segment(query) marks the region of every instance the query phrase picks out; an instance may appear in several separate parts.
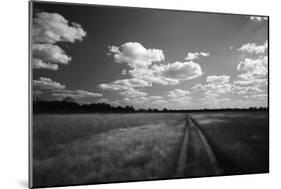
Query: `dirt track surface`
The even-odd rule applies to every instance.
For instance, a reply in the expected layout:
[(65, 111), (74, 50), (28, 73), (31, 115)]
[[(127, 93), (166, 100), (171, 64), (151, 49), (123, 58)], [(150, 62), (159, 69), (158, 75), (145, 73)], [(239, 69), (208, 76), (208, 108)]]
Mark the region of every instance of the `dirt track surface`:
[(187, 114), (186, 116), (185, 125), (184, 136), (183, 136), (181, 148), (178, 159), (178, 163), (176, 169), (176, 177), (189, 177), (208, 176), (221, 175), (223, 174), (223, 170), (220, 166), (214, 153), (208, 141), (201, 130), (198, 124), (191, 116)]

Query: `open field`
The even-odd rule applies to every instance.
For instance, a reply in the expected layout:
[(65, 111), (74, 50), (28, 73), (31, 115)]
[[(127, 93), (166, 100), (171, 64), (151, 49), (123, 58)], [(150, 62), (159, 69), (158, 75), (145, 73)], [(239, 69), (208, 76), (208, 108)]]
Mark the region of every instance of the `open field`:
[(77, 115), (40, 115), (34, 117), (34, 178), (35, 186), (43, 186), (88, 183), (98, 183), (120, 181), (168, 178), (170, 171), (174, 166), (177, 157), (176, 156), (184, 126), (184, 114), (81, 114)]
[[(80, 184), (161, 179), (184, 177), (189, 177), (251, 173), (268, 172), (268, 117), (266, 112), (254, 112), (200, 113), (151, 113), (117, 114), (79, 114), (57, 115), (36, 115), (33, 119), (33, 138), (34, 142), (33, 151), (34, 162), (33, 166), (34, 186), (56, 186), (70, 184)], [(214, 159), (216, 160), (218, 165), (214, 166)], [(213, 171), (214, 167), (221, 171)]]
[(190, 115), (196, 120), (212, 147), (220, 164), (223, 168), (226, 175), (237, 174), (258, 173), (269, 172), (269, 137), (268, 114), (265, 112), (219, 112), (217, 113), (191, 113)]

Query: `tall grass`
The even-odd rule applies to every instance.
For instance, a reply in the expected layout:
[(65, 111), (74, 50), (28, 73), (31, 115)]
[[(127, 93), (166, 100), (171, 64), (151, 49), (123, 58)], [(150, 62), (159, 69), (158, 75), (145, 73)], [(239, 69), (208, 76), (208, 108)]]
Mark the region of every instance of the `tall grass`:
[(57, 115), (35, 115), (33, 118), (33, 138), (34, 142), (33, 151), (34, 158), (41, 159), (48, 158), (49, 156), (53, 156), (59, 152), (55, 150), (54, 146), (61, 144), (69, 143), (82, 138), (86, 138), (99, 133), (106, 132), (113, 129), (120, 128), (124, 128), (141, 126), (145, 124), (152, 124), (161, 122), (165, 122), (171, 124), (177, 124), (183, 121), (184, 117), (184, 114), (168, 114), (152, 113), (150, 114), (139, 113), (135, 114), (79, 114)]
[(184, 114), (90, 114), (86, 115), (43, 115), (35, 116), (34, 121), (34, 136), (36, 148), (34, 150), (34, 181), (36, 186), (55, 186), (71, 184), (100, 183), (118, 181), (142, 180), (171, 177), (172, 170), (177, 156), (177, 152), (182, 134)]
[(268, 116), (266, 112), (248, 112), (238, 113), (229, 112), (227, 113), (194, 113), (190, 115), (198, 122), (216, 154), (218, 159), (225, 171), (225, 174), (239, 174), (256, 173), (269, 172), (269, 133)]

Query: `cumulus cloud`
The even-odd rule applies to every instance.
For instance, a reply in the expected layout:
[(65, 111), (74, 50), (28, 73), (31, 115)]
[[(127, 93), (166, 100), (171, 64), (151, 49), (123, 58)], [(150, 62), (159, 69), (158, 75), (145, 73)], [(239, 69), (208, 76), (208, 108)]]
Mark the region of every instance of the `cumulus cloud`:
[[(261, 45), (257, 45), (256, 43), (249, 43), (244, 45), (240, 48), (238, 49), (239, 51), (249, 53), (247, 54), (252, 56), (251, 57), (247, 57), (240, 61), (238, 65), (237, 66), (237, 70), (241, 73), (237, 76), (238, 80), (233, 81), (233, 93), (246, 96), (249, 96), (249, 94), (253, 94), (265, 92), (268, 84), (268, 78), (267, 80), (268, 72), (268, 56), (266, 55), (268, 46), (268, 42), (266, 41), (265, 43)], [(255, 56), (252, 55), (254, 54)]]
[[(185, 103), (192, 98), (186, 95), (190, 92), (179, 89), (170, 92), (167, 96), (171, 99), (166, 100), (159, 96), (147, 96), (149, 95), (138, 88), (150, 87), (154, 84), (167, 85), (174, 85), (178, 84), (182, 81), (193, 79), (202, 75), (202, 71), (200, 65), (192, 61), (182, 62), (177, 62), (165, 64), (154, 64), (164, 60), (164, 55), (162, 50), (156, 49), (148, 49), (144, 47), (139, 43), (135, 42), (127, 42), (119, 47), (113, 46), (109, 46), (109, 55), (113, 57), (115, 62), (120, 63), (125, 63), (131, 68), (121, 72), (124, 74), (132, 76), (133, 78), (116, 80), (110, 83), (103, 83), (98, 85), (99, 88), (105, 90), (119, 91), (119, 95), (123, 97), (119, 102), (125, 104), (129, 103), (137, 106), (141, 105), (149, 104), (156, 107), (161, 107), (169, 103), (173, 104), (183, 102)], [(199, 56), (207, 56), (210, 54), (202, 52)], [(177, 95), (178, 99), (175, 99)]]
[(42, 60), (35, 58), (33, 58), (33, 68), (36, 69), (45, 69), (54, 70), (58, 70), (58, 66), (57, 64), (47, 63), (42, 61)]
[(63, 49), (62, 50), (59, 46), (51, 44), (34, 44), (33, 47), (33, 64), (34, 68), (43, 68), (47, 69), (56, 70), (58, 69), (58, 65), (56, 64), (67, 64), (71, 61), (71, 57), (67, 56)]
[(152, 85), (148, 82), (144, 80), (136, 78), (130, 78), (132, 79), (127, 79), (117, 80), (111, 83), (107, 84), (100, 84), (98, 87), (105, 90), (111, 90), (115, 91), (122, 90), (126, 90), (137, 87), (145, 87), (150, 86)]
[(114, 84), (114, 82), (112, 83), (108, 83), (110, 84), (103, 83), (98, 85), (99, 88), (105, 90), (118, 91), (122, 90), (126, 90), (129, 89), (125, 86)]
[(184, 97), (190, 94), (190, 91), (188, 91), (180, 89), (174, 89), (176, 90), (170, 91), (169, 92), (167, 96), (171, 98), (175, 98)]
[(66, 88), (66, 86), (61, 84), (61, 83), (54, 81), (52, 79), (44, 77), (40, 77), (39, 80), (33, 80), (33, 87), (38, 87), (36, 88), (47, 90), (64, 89)]
[(219, 76), (213, 75), (215, 76), (208, 76), (206, 80), (208, 83), (225, 83), (229, 82), (230, 76), (223, 75)]
[(255, 79), (247, 80), (237, 80), (233, 82), (235, 85), (246, 86), (250, 85), (259, 86), (266, 86), (268, 83), (267, 79), (253, 78)]
[[(51, 95), (60, 99), (67, 97), (71, 97), (76, 99), (80, 98), (93, 97), (99, 97), (103, 96), (103, 95), (99, 93), (95, 93), (83, 90), (70, 90), (66, 89), (66, 86), (49, 78), (44, 77), (40, 77), (39, 80), (33, 80), (33, 86), (34, 90), (33, 93), (37, 93), (35, 92), (41, 90), (49, 91), (51, 94)], [(41, 91), (40, 91), (41, 93), (43, 92)]]
[(193, 52), (188, 52), (188, 53), (185, 58), (185, 60), (190, 61), (192, 61), (196, 59), (199, 59), (200, 56), (202, 56), (206, 57), (210, 55), (210, 53), (203, 52), (199, 52), (191, 53)]
[(265, 43), (261, 45), (257, 45), (256, 43), (248, 43), (243, 45), (239, 48), (236, 50), (243, 52), (253, 54), (253, 53), (258, 54), (260, 54), (265, 53), (268, 47), (268, 42), (266, 41)]
[(83, 29), (79, 24), (73, 22), (69, 25), (69, 21), (65, 19), (62, 15), (56, 13), (40, 12), (35, 15), (35, 18), (33, 18), (33, 42), (36, 43), (53, 43), (51, 44), (58, 42), (70, 42), (72, 43), (76, 41), (76, 40), (81, 41), (84, 36), (85, 38), (86, 34), (86, 33)]
[(232, 90), (233, 90), (234, 93), (241, 94), (251, 94), (256, 93), (263, 92), (265, 91), (256, 86), (242, 86), (234, 85)]
[(86, 98), (96, 97), (100, 97), (103, 96), (103, 95), (99, 93), (95, 93), (83, 90), (60, 90), (56, 91), (56, 92), (52, 94), (52, 96), (60, 98), (71, 97), (75, 99)]
[(231, 92), (232, 84), (230, 83), (212, 83), (208, 84), (198, 84), (193, 87), (192, 88), (193, 91), (201, 91), (206, 95), (213, 95), (218, 96), (219, 94), (223, 94)]
[(143, 67), (147, 67), (153, 63), (151, 62), (159, 62), (164, 60), (164, 55), (162, 50), (158, 49), (147, 49), (141, 44), (137, 42), (128, 42), (123, 44), (119, 47), (113, 46), (109, 46), (109, 53), (113, 56), (115, 61), (119, 63), (127, 63), (130, 67), (134, 68)]
[(155, 66), (155, 64), (153, 67), (149, 69), (145, 68), (141, 69), (137, 69), (129, 70), (129, 72), (132, 77), (141, 79), (149, 82), (150, 83), (155, 83), (163, 85), (174, 85), (179, 83), (180, 82), (176, 79), (167, 78), (162, 76), (160, 71), (158, 70), (159, 66)]
[(206, 97), (211, 98), (209, 97), (215, 98), (219, 97), (222, 94), (230, 93), (232, 89), (232, 84), (229, 82), (230, 76), (222, 75), (220, 76), (209, 76), (206, 78), (207, 84), (197, 84), (193, 87), (191, 88), (192, 92), (204, 92), (202, 93), (206, 96), (204, 98)]
[(32, 46), (33, 54), (33, 68), (37, 69), (41, 69), (58, 70), (60, 64), (67, 65), (71, 61), (71, 57), (67, 55), (63, 49), (54, 43), (61, 42), (68, 42), (72, 43), (76, 41), (81, 41), (86, 35), (86, 33), (80, 25), (76, 23), (69, 24), (69, 21), (59, 14), (55, 13), (39, 12), (41, 13), (37, 13), (33, 19), (33, 48)]
[(244, 96), (245, 98), (259, 100), (267, 100), (268, 96), (267, 94), (255, 94), (248, 96)]
[(137, 69), (130, 70), (129, 73), (135, 78), (139, 78), (143, 80), (145, 80), (151, 83), (155, 83), (163, 85), (175, 85), (179, 83), (180, 81), (189, 80), (193, 79), (202, 75), (202, 71), (200, 65), (196, 63), (192, 62), (175, 62), (173, 63), (155, 65), (151, 66), (148, 70), (147, 68)]
[(163, 77), (180, 80), (188, 80), (193, 79), (202, 75), (202, 71), (200, 65), (196, 63), (192, 62), (176, 62), (172, 63), (169, 63), (165, 65), (162, 64), (158, 66), (159, 65), (154, 65), (152, 69), (159, 75)]
[(124, 79), (115, 81), (114, 84), (126, 86), (129, 88), (142, 87), (152, 86), (150, 84), (150, 83), (144, 80), (143, 80), (136, 78), (132, 78), (130, 79)]
[(68, 64), (69, 61), (71, 61), (71, 57), (68, 56), (59, 46), (51, 44), (36, 44), (34, 45), (33, 46), (33, 57), (39, 59), (40, 59), (45, 62), (51, 62), (55, 63)]
[[(163, 85), (176, 85), (181, 81), (193, 79), (202, 75), (202, 71), (199, 64), (191, 61), (187, 62), (177, 62), (165, 64), (152, 64), (155, 62), (160, 62), (164, 60), (164, 55), (162, 50), (158, 49), (148, 49), (144, 47), (139, 43), (135, 42), (127, 42), (119, 47), (113, 46), (109, 46), (109, 55), (113, 56), (115, 62), (120, 63), (124, 63), (128, 64), (131, 69), (126, 72), (136, 79), (145, 81), (149, 83), (148, 85), (146, 84), (145, 86), (152, 86), (152, 83), (155, 83)], [(99, 87), (103, 89), (124, 90), (124, 86), (115, 82), (107, 84), (100, 84)], [(208, 56), (209, 53), (202, 52), (198, 54), (201, 56)], [(122, 71), (123, 75), (126, 73)]]
[(131, 89), (126, 90), (119, 93), (120, 95), (124, 97), (130, 98), (143, 97), (148, 95), (146, 94), (148, 93), (144, 92), (131, 88)]
[(268, 20), (268, 17), (254, 16), (250, 16), (250, 20), (260, 22), (266, 20)]
[(244, 72), (241, 76), (240, 74), (240, 78), (247, 79), (247, 78), (249, 79), (253, 78), (266, 76), (268, 71), (268, 57), (266, 56), (255, 59), (246, 58), (238, 64), (237, 69), (238, 71), (243, 72)]
[(147, 101), (152, 101), (161, 100), (164, 98), (161, 96), (150, 96), (146, 98), (149, 100)]
[(127, 75), (127, 69), (126, 71), (125, 69), (121, 71), (122, 76), (123, 75)]

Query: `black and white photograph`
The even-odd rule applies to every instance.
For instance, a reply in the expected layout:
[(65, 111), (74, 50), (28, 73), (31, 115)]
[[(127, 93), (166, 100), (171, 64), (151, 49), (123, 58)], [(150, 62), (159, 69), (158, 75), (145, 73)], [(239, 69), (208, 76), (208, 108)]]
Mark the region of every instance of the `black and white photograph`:
[(35, 1), (30, 1), (29, 6), (29, 76), (30, 83), (29, 168), (29, 186), (33, 188), (83, 185), (190, 178), (269, 173), (269, 15), (204, 12), (185, 10), (169, 10), (148, 8)]

